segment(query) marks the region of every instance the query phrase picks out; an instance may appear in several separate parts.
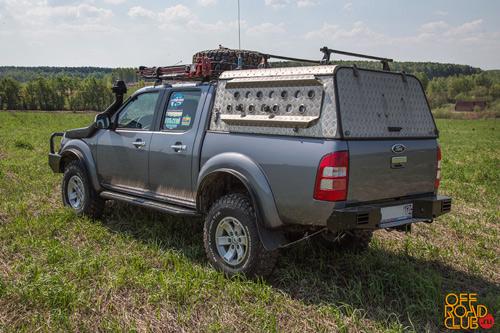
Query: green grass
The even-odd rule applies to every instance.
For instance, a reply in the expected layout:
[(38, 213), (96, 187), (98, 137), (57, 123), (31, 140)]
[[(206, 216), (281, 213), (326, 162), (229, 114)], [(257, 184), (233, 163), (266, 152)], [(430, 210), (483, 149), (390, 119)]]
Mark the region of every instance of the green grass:
[(115, 202), (108, 202), (103, 220), (95, 221), (73, 215), (62, 207), (60, 195), (61, 175), (52, 173), (47, 163), (50, 133), (88, 125), (93, 115), (68, 114), (0, 112), (0, 331), (290, 331), (388, 331), (447, 331), (443, 325), (444, 299), (448, 293), (477, 293), (479, 302), (485, 305), (498, 323), (500, 319), (500, 276), (499, 272), (500, 242), (500, 121), (437, 120), (443, 157), (443, 168), (440, 192), (453, 197), (453, 211), (430, 224), (415, 225), (411, 234), (377, 231), (368, 250), (362, 254), (327, 252), (312, 242), (306, 241), (281, 251), (276, 268), (268, 279), (255, 282), (242, 279), (228, 279), (207, 264), (202, 243), (202, 220), (177, 218)]

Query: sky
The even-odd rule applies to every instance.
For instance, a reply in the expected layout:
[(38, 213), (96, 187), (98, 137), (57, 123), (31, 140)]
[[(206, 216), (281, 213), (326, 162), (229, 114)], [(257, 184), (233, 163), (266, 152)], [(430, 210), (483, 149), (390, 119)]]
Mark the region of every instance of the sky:
[[(102, 0), (65, 1), (61, 0), (0, 0), (0, 66), (82, 66), (115, 67), (161, 66), (190, 63), (192, 55), (199, 51), (217, 48), (221, 45), (231, 48), (240, 48), (291, 57), (319, 60), (323, 56), (319, 49), (324, 46), (334, 49), (389, 58), (400, 61), (437, 62), (469, 65), (483, 69), (500, 69), (500, 0), (343, 0), (240, 0), (240, 32), (238, 28), (238, 0)], [(334, 55), (332, 59), (350, 59)]]

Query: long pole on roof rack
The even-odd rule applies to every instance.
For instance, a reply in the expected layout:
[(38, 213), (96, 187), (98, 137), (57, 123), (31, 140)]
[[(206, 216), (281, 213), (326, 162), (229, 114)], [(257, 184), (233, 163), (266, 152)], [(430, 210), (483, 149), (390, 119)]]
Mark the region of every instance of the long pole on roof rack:
[(268, 57), (269, 58), (274, 58), (284, 60), (294, 61), (310, 63), (318, 64), (318, 61), (317, 61), (306, 59), (295, 58), (282, 56), (267, 54), (264, 55)]
[(326, 46), (321, 49), (320, 50), (324, 52), (336, 53), (339, 54), (357, 57), (369, 59), (378, 60), (384, 62), (393, 62), (393, 59), (379, 57), (361, 54), (348, 52), (344, 51), (330, 49)]
[(240, 19), (240, 0), (238, 0), (238, 38), (239, 46), (239, 50), (241, 50), (241, 36)]

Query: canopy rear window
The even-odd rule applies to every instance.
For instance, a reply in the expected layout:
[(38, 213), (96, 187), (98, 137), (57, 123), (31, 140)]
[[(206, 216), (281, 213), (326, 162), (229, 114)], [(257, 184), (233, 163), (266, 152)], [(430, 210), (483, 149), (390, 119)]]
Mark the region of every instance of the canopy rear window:
[(415, 77), (399, 73), (356, 69), (351, 67), (337, 68), (335, 75), (335, 83), (337, 90), (338, 105), (342, 127), (342, 136), (347, 139), (366, 138), (437, 138), (438, 134), (433, 118), (420, 82)]

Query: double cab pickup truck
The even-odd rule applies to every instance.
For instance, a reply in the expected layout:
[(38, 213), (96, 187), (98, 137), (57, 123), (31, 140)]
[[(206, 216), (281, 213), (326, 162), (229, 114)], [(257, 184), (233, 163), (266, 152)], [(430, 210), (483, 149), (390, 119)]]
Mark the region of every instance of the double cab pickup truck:
[[(361, 250), (367, 247), (375, 230), (409, 230), (413, 223), (429, 222), (451, 210), (451, 198), (438, 195), (441, 166), (441, 154), (437, 139), (439, 134), (421, 85), (417, 78), (402, 72), (362, 69), (355, 66), (318, 65), (309, 67), (263, 68), (225, 70), (215, 79), (170, 83), (160, 80), (153, 86), (142, 88), (123, 101), (127, 88), (123, 82), (118, 81), (112, 89), (116, 96), (115, 102), (88, 127), (52, 134), (49, 166), (56, 173), (63, 173), (62, 196), (64, 204), (75, 212), (97, 218), (103, 215), (106, 200), (116, 200), (180, 216), (204, 217), (204, 244), (209, 263), (229, 275), (265, 276), (271, 272), (277, 258), (277, 250), (295, 241), (313, 236), (329, 247)], [(54, 136), (62, 136), (60, 150), (54, 151)]]

